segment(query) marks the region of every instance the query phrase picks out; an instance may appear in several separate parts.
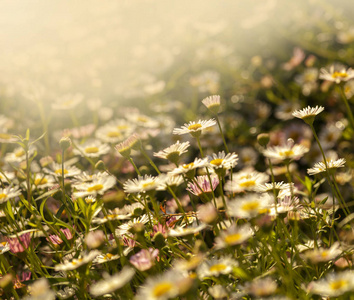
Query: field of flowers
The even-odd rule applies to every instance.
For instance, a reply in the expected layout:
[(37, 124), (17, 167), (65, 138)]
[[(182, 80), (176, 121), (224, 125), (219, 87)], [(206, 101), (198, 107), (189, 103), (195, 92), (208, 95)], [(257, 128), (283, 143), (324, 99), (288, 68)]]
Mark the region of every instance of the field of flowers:
[[(147, 27), (126, 63), (130, 71), (120, 75), (115, 49), (106, 50), (110, 44), (123, 46), (129, 34), (113, 14), (103, 20), (93, 18), (93, 27), (117, 25), (117, 37), (108, 30), (96, 40), (78, 40), (91, 53), (101, 52), (104, 57), (95, 60), (91, 56), (75, 68), (69, 65), (84, 51), (75, 44), (67, 48), (73, 60), (66, 61), (51, 47), (11, 56), (11, 66), (0, 74), (0, 299), (122, 299), (153, 300), (178, 299), (354, 299), (354, 116), (354, 58), (354, 23), (350, 17), (351, 10), (339, 10), (329, 1), (311, 1), (310, 7), (300, 10), (302, 1), (291, 4), (283, 15), (277, 13), (275, 0), (268, 0), (254, 10), (254, 19), (247, 15), (241, 22), (243, 33), (237, 36), (229, 27), (235, 26), (231, 10), (224, 19), (211, 22), (190, 23), (187, 19), (178, 18), (170, 34), (184, 42), (183, 46), (156, 44), (160, 31), (153, 26)], [(262, 47), (248, 51), (243, 46), (248, 36)], [(100, 16), (121, 7), (112, 5), (105, 10), (92, 9), (91, 13)], [(268, 24), (279, 39), (273, 43), (270, 34), (261, 30)], [(277, 17), (285, 27), (267, 23)], [(67, 39), (82, 34), (73, 30)], [(153, 1), (141, 1), (148, 9)], [(40, 52), (42, 60), (34, 59)], [(83, 78), (78, 70), (88, 75)]]

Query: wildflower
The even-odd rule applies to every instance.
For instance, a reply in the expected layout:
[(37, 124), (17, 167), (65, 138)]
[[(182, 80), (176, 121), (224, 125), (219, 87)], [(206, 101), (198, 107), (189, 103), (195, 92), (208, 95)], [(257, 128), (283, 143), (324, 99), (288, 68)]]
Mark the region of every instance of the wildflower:
[(98, 297), (106, 294), (111, 293), (118, 289), (119, 289), (129, 282), (133, 277), (135, 274), (135, 270), (129, 267), (124, 267), (120, 272), (110, 276), (106, 274), (103, 275), (103, 280), (101, 280), (97, 282), (90, 287), (90, 292), (93, 297)]
[(161, 183), (157, 189), (158, 190), (165, 190), (169, 188), (167, 187), (176, 187), (183, 183), (184, 181), (183, 177), (180, 175), (176, 175), (176, 176), (169, 174), (168, 173), (163, 182), (161, 182)]
[(219, 249), (240, 244), (247, 240), (253, 235), (253, 231), (252, 231), (250, 226), (247, 222), (246, 224), (241, 226), (237, 226), (233, 225), (225, 230), (220, 232), (219, 236), (215, 238), (215, 246), (218, 250)]
[(346, 83), (344, 86), (344, 92), (347, 99), (350, 99), (354, 94), (354, 80), (351, 80), (347, 82)]
[[(64, 242), (63, 241), (60, 237), (61, 236), (55, 235), (49, 235), (49, 240), (54, 244), (58, 245)], [(64, 228), (64, 229), (61, 228), (60, 230), (67, 240), (71, 240), (73, 237), (72, 233), (71, 232), (68, 228)], [(48, 241), (48, 238), (47, 239)]]
[(143, 249), (135, 255), (131, 256), (129, 260), (132, 265), (140, 271), (145, 271), (149, 269), (154, 265), (156, 258), (157, 257), (159, 253), (158, 249), (149, 248), (147, 251), (147, 249)]
[(93, 141), (89, 141), (82, 145), (77, 145), (77, 149), (73, 149), (74, 154), (89, 157), (98, 157), (102, 155), (106, 154), (110, 151), (110, 147), (106, 144), (103, 144), (99, 141), (95, 140)]
[[(120, 258), (120, 255), (118, 254), (114, 254), (107, 252), (109, 253), (102, 254), (98, 254), (100, 255), (96, 256), (92, 262), (94, 264), (101, 264), (106, 263), (111, 261), (116, 260)], [(124, 251), (123, 250), (123, 254), (124, 256), (130, 252)]]
[(201, 196), (204, 193), (209, 193), (215, 190), (219, 183), (218, 175), (214, 174), (213, 173), (210, 177), (211, 183), (209, 180), (209, 176), (207, 175), (197, 176), (194, 180), (196, 181), (194, 182), (189, 182), (188, 185), (187, 190), (193, 194), (197, 196)]
[(85, 238), (85, 242), (89, 249), (95, 249), (97, 248), (104, 242), (105, 238), (104, 232), (101, 230), (96, 230), (88, 233)]
[[(20, 163), (26, 160), (26, 152), (22, 147), (18, 147), (14, 149), (14, 151), (5, 155), (5, 161), (8, 163)], [(34, 146), (30, 146), (28, 152), (28, 157), (32, 157), (36, 150), (36, 149)]]
[(18, 141), (18, 138), (14, 135), (8, 134), (7, 131), (3, 131), (1, 132), (0, 133), (0, 143), (14, 143)]
[(19, 196), (20, 194), (21, 196), (21, 192), (19, 188), (20, 187), (15, 187), (9, 186), (5, 188), (0, 188), (0, 204), (7, 202), (9, 200)]
[(174, 144), (168, 147), (163, 150), (153, 154), (156, 157), (163, 158), (161, 159), (166, 159), (174, 163), (178, 163), (179, 158), (182, 154), (187, 152), (187, 148), (191, 145), (190, 144), (189, 142), (180, 143), (178, 140), (177, 143)]
[(202, 102), (213, 114), (217, 114), (219, 112), (220, 106), (220, 96), (218, 95), (212, 95), (202, 100)]
[(259, 279), (258, 279), (246, 284), (244, 288), (248, 293), (254, 296), (259, 297), (265, 297), (271, 295), (275, 292), (277, 288), (277, 284), (276, 283), (272, 278), (268, 277), (265, 278)]
[[(133, 128), (132, 126), (126, 125), (126, 130), (121, 130), (120, 127), (115, 124), (111, 123), (109, 123), (97, 129), (95, 133), (96, 138), (100, 139), (101, 140), (105, 143), (117, 143), (127, 138)], [(123, 124), (122, 127), (124, 126)], [(127, 129), (129, 128), (130, 130)]]
[(205, 204), (198, 207), (197, 213), (199, 220), (200, 220), (205, 223), (210, 224), (214, 222), (217, 219), (218, 215), (217, 209), (215, 207), (211, 202), (209, 202)]
[(27, 232), (22, 234), (17, 237), (7, 237), (8, 246), (10, 247), (10, 251), (13, 253), (19, 253), (23, 252), (29, 247), (31, 240), (31, 232)]
[(319, 138), (320, 142), (323, 149), (329, 149), (333, 147), (337, 144), (338, 139), (342, 136), (343, 129), (342, 125), (344, 125), (339, 121), (340, 122), (336, 122), (336, 124), (331, 123), (327, 123), (323, 130), (320, 131)]
[(290, 71), (297, 66), (303, 61), (305, 57), (305, 53), (304, 52), (301, 48), (297, 47), (296, 46), (293, 50), (293, 55), (290, 60), (282, 65), (283, 69), (287, 71)]
[(137, 179), (128, 180), (125, 182), (123, 187), (125, 192), (128, 193), (145, 193), (149, 191), (155, 190), (164, 182), (165, 178), (165, 177), (161, 175), (156, 177), (150, 175), (146, 175), (144, 176), (140, 176), (139, 175)]
[(332, 65), (328, 70), (324, 68), (321, 68), (319, 78), (325, 80), (334, 82), (338, 84), (342, 81), (347, 81), (353, 78), (354, 78), (354, 70), (350, 68), (346, 70), (343, 66), (340, 70), (339, 70)]
[(176, 128), (173, 130), (173, 134), (183, 135), (184, 134), (189, 133), (194, 137), (199, 137), (201, 134), (202, 130), (213, 126), (216, 125), (216, 121), (213, 119), (209, 119), (211, 120), (200, 120), (197, 122), (192, 121), (189, 123), (188, 124), (186, 123), (180, 128)]
[(116, 178), (112, 176), (108, 175), (109, 176), (95, 176), (91, 182), (87, 182), (75, 183), (74, 186), (77, 191), (74, 192), (73, 195), (75, 198), (84, 197), (89, 195), (93, 196), (102, 195), (116, 184)]
[(243, 147), (239, 152), (239, 159), (238, 164), (242, 165), (243, 166), (253, 166), (256, 164), (259, 154), (251, 147)]
[(29, 286), (28, 291), (29, 289), (29, 295), (23, 298), (23, 300), (39, 300), (43, 299), (50, 300), (55, 300), (55, 293), (50, 288), (50, 286), (47, 279), (45, 278), (41, 278), (37, 280), (33, 283), (33, 284)]
[[(195, 160), (193, 162), (186, 164), (181, 165), (170, 172), (169, 173), (169, 174), (174, 175), (178, 175), (185, 174), (189, 177), (188, 175), (192, 175), (191, 172), (198, 168), (199, 168), (207, 166), (207, 158), (202, 159), (198, 158), (195, 158)], [(193, 177), (195, 175), (191, 176)]]
[(138, 134), (134, 134), (132, 135), (122, 142), (116, 145), (115, 148), (118, 152), (120, 154), (124, 157), (129, 159), (132, 148), (133, 149), (137, 149), (138, 146), (139, 148), (140, 143), (140, 139)]
[(134, 112), (132, 113), (127, 114), (126, 118), (134, 124), (145, 128), (155, 128), (159, 127), (159, 122), (148, 116), (140, 113), (135, 112), (134, 114)]
[(213, 155), (208, 157), (209, 162), (209, 166), (215, 169), (230, 169), (234, 167), (237, 163), (238, 159), (238, 155), (235, 153), (228, 153), (226, 156), (224, 151), (223, 151), (216, 154), (218, 155), (214, 154)]
[(116, 235), (123, 235), (125, 234), (131, 229), (138, 224), (139, 225), (143, 225), (147, 223), (152, 216), (147, 214), (146, 214), (139, 218), (135, 218), (132, 220), (119, 226), (118, 227), (116, 230)]
[(261, 196), (256, 194), (248, 194), (245, 196), (239, 198), (228, 203), (228, 213), (233, 216), (240, 218), (245, 218), (247, 219), (252, 218), (262, 213), (267, 212), (271, 205), (271, 203), (274, 199), (265, 195)]
[(275, 146), (267, 147), (267, 149), (263, 150), (263, 155), (269, 158), (279, 160), (285, 161), (286, 160), (296, 160), (300, 159), (303, 155), (309, 151), (309, 150), (306, 146), (291, 143), (287, 143), (286, 145), (279, 146)]
[[(329, 160), (326, 162), (329, 171), (333, 171), (335, 169), (343, 167), (346, 162), (347, 161), (343, 158), (341, 158), (337, 160)], [(307, 171), (309, 175), (313, 175), (321, 173), (326, 171), (326, 164), (323, 162), (319, 162), (315, 164), (313, 168), (308, 169)]]
[(83, 256), (79, 258), (75, 258), (70, 261), (67, 261), (61, 264), (56, 265), (55, 267), (55, 271), (69, 271), (74, 270), (80, 267), (81, 266), (89, 263), (96, 257), (100, 254), (100, 251), (96, 250), (94, 250)]
[(222, 299), (227, 297), (228, 295), (228, 293), (224, 286), (216, 284), (208, 288), (209, 295), (210, 294), (213, 298), (214, 299)]
[(192, 235), (198, 233), (207, 227), (207, 225), (203, 223), (199, 225), (195, 224), (197, 223), (195, 221), (193, 224), (189, 226), (185, 226), (175, 227), (175, 228), (170, 230), (168, 234), (169, 236), (174, 237), (179, 237), (183, 236)]
[(62, 169), (62, 165), (53, 162), (50, 167), (50, 169), (44, 169), (45, 172), (55, 177), (62, 177), (62, 172), (64, 171), (64, 176), (67, 177), (72, 177), (80, 174), (81, 172), (81, 170), (74, 166), (69, 166), (64, 164), (64, 169), (63, 171)]
[(275, 110), (275, 116), (277, 119), (284, 120), (284, 121), (289, 120), (293, 118), (292, 114), (293, 110), (298, 108), (298, 105), (299, 104), (286, 101), (286, 102), (283, 103), (277, 106)]
[[(146, 282), (138, 291), (136, 296), (136, 300), (165, 300), (176, 297), (181, 293), (186, 292), (191, 285), (191, 284), (184, 275), (180, 272), (172, 270), (166, 272), (155, 277), (149, 277)], [(188, 284), (188, 286), (185, 285)]]
[(223, 257), (218, 259), (216, 258), (209, 260), (208, 260), (204, 262), (198, 267), (197, 272), (199, 279), (203, 280), (206, 277), (214, 276), (218, 276), (222, 274), (228, 274), (232, 272), (234, 267), (238, 266), (238, 262), (233, 259), (229, 257)]
[(339, 273), (330, 273), (324, 278), (317, 281), (314, 281), (309, 284), (308, 289), (311, 293), (320, 295), (324, 297), (337, 297), (351, 291), (354, 291), (354, 275), (353, 271), (349, 270)]
[(322, 112), (324, 109), (324, 107), (320, 106), (312, 107), (308, 106), (308, 107), (301, 110), (297, 110), (292, 113), (293, 116), (301, 119), (305, 122), (310, 125), (312, 125), (314, 120), (315, 116)]
[(42, 189), (49, 188), (53, 187), (56, 182), (54, 178), (52, 176), (39, 173), (36, 173), (33, 179), (33, 182), (32, 189)]
[(331, 247), (327, 249), (321, 248), (317, 249), (309, 250), (305, 252), (304, 257), (311, 261), (312, 263), (316, 264), (322, 262), (327, 262), (333, 260), (340, 255), (341, 255), (342, 251), (339, 248), (339, 243), (334, 243)]
[(233, 193), (239, 193), (245, 191), (255, 191), (259, 185), (264, 183), (269, 180), (269, 175), (255, 171), (252, 169), (248, 169), (248, 168), (239, 172), (232, 174), (232, 180), (227, 181), (224, 187), (225, 191), (227, 191)]
[(10, 247), (8, 242), (0, 242), (0, 255), (1, 255), (6, 252), (10, 250)]

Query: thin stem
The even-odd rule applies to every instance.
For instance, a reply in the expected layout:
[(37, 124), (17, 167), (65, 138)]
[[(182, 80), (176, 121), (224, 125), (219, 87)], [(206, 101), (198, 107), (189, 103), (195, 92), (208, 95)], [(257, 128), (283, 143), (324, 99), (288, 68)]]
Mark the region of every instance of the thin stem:
[(218, 116), (216, 115), (215, 117), (220, 131), (223, 142), (227, 153), (229, 153), (229, 150), (227, 145), (226, 142), (222, 129)]
[(339, 90), (343, 100), (346, 107), (347, 112), (352, 129), (354, 129), (354, 118), (350, 107), (344, 92), (343, 89), (343, 87), (337, 86), (338, 90)]
[(141, 174), (139, 170), (135, 164), (132, 158), (129, 156), (128, 159), (129, 161), (133, 166), (136, 172), (140, 177), (141, 175)]
[(196, 137), (197, 142), (200, 152), (202, 158), (204, 158), (204, 156), (200, 141), (199, 137)]

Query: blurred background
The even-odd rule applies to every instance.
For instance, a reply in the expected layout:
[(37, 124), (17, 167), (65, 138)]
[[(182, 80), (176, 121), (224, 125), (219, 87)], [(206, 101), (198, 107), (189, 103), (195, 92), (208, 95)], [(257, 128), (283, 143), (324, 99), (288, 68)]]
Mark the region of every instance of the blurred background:
[[(295, 1), (285, 0), (221, 1), (203, 1), (124, 0), (118, 1), (88, 1), (82, 2), (44, 1), (2, 1), (0, 19), (0, 113), (9, 116), (17, 123), (42, 131), (42, 125), (37, 121), (42, 113), (53, 128), (77, 126), (68, 115), (67, 109), (75, 109), (76, 119), (81, 120), (80, 125), (108, 120), (121, 111), (122, 106), (132, 106), (140, 108), (145, 114), (174, 111), (181, 121), (197, 117), (201, 98), (217, 93), (236, 104), (252, 91), (251, 97), (261, 99), (265, 94), (266, 102), (277, 104), (277, 94), (272, 99), (267, 90), (279, 81), (273, 73), (278, 68), (284, 70), (284, 64), (292, 59), (296, 47), (320, 61), (354, 64), (353, 48), (351, 44), (354, 40), (354, 29), (352, 18), (354, 8), (349, 1), (331, 0)], [(293, 73), (280, 74), (282, 82), (288, 80)], [(298, 92), (289, 98), (300, 98), (301, 86)]]

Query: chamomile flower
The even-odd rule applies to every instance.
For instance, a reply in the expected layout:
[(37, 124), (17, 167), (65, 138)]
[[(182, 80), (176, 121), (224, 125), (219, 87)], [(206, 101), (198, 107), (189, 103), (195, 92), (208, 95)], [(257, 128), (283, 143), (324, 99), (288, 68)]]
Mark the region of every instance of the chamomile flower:
[(70, 261), (67, 261), (61, 264), (56, 265), (55, 267), (55, 271), (69, 271), (74, 270), (78, 268), (83, 265), (87, 264), (93, 261), (100, 253), (101, 252), (97, 250), (93, 250), (86, 255), (85, 255), (79, 258), (75, 258)]
[(99, 157), (102, 155), (106, 154), (110, 151), (110, 147), (106, 144), (103, 144), (99, 141), (97, 140), (87, 141), (86, 143), (81, 145), (77, 145), (77, 149), (73, 149), (74, 154), (89, 157)]
[(19, 196), (20, 194), (21, 196), (21, 192), (19, 188), (20, 187), (14, 187), (10, 186), (5, 188), (0, 188), (0, 204), (7, 202), (9, 200)]
[(94, 297), (98, 297), (106, 294), (111, 293), (118, 289), (119, 289), (129, 282), (133, 277), (135, 274), (135, 270), (129, 267), (124, 267), (120, 272), (115, 274), (111, 276), (107, 275), (104, 274), (103, 278), (104, 279), (97, 282), (90, 287), (90, 294)]
[(330, 273), (324, 278), (317, 281), (314, 281), (309, 284), (308, 289), (311, 293), (320, 295), (324, 297), (337, 297), (351, 291), (354, 291), (354, 272), (351, 270), (339, 273)]
[(72, 177), (80, 174), (81, 172), (81, 170), (74, 166), (64, 165), (64, 169), (63, 171), (62, 169), (62, 165), (57, 163), (54, 163), (54, 162), (50, 165), (50, 169), (43, 169), (45, 172), (55, 177), (62, 177), (62, 172), (64, 171), (64, 177)]
[(110, 176), (94, 177), (94, 179), (90, 182), (83, 182), (75, 183), (74, 186), (76, 190), (72, 195), (76, 198), (83, 197), (91, 195), (92, 196), (102, 195), (116, 184), (116, 178), (112, 176), (108, 175)]
[(52, 187), (56, 182), (53, 176), (47, 175), (41, 173), (37, 173), (34, 175), (32, 188), (35, 189), (35, 188), (39, 189), (43, 189)]
[(316, 264), (322, 262), (327, 262), (333, 260), (340, 255), (341, 255), (342, 252), (343, 251), (339, 249), (339, 243), (334, 243), (331, 247), (327, 249), (323, 248), (316, 248), (312, 250), (309, 250), (304, 253), (304, 257), (312, 262), (312, 263)]
[(245, 191), (253, 191), (257, 190), (258, 186), (268, 181), (269, 179), (269, 175), (255, 171), (255, 170), (247, 168), (239, 172), (233, 174), (232, 176), (232, 180), (227, 181), (224, 187), (225, 191), (227, 191), (233, 193), (239, 193)]
[(205, 129), (213, 126), (216, 125), (216, 121), (213, 119), (209, 119), (211, 120), (199, 120), (198, 122), (192, 121), (187, 124), (186, 122), (181, 128), (176, 128), (173, 130), (173, 134), (176, 134), (181, 135), (189, 133), (193, 136), (195, 137), (199, 137), (203, 129), (204, 130)]
[[(347, 161), (343, 158), (341, 158), (337, 160), (327, 160), (327, 166), (329, 171), (333, 171), (335, 169), (343, 167), (346, 162)], [(308, 169), (307, 172), (309, 175), (313, 175), (318, 174), (324, 172), (326, 172), (326, 164), (323, 162), (319, 162), (315, 164), (313, 168)]]
[(230, 274), (233, 270), (234, 267), (238, 266), (238, 265), (237, 261), (236, 261), (230, 257), (224, 257), (220, 258), (216, 258), (209, 260), (204, 261), (198, 268), (197, 271), (198, 276), (200, 280), (202, 280), (206, 277), (217, 276), (224, 274)]
[(260, 214), (268, 211), (271, 206), (273, 199), (272, 197), (267, 197), (267, 194), (263, 195), (253, 194), (247, 194), (246, 196), (233, 200), (228, 203), (228, 211), (229, 215), (240, 218), (244, 218), (247, 219), (252, 218)]
[(238, 161), (238, 155), (235, 153), (228, 153), (226, 156), (224, 151), (223, 151), (217, 154), (213, 154), (213, 155), (208, 157), (209, 162), (209, 166), (212, 168), (217, 169), (223, 168), (221, 169), (230, 169), (234, 167), (237, 163)]
[(328, 70), (324, 68), (321, 68), (319, 78), (325, 80), (334, 82), (338, 84), (342, 81), (348, 81), (353, 78), (354, 78), (354, 70), (351, 68), (347, 69), (343, 67), (341, 69), (337, 68), (335, 68), (333, 64)]
[(236, 245), (241, 244), (247, 240), (253, 235), (253, 231), (252, 231), (250, 226), (247, 222), (245, 225), (239, 226), (232, 225), (225, 230), (221, 231), (220, 230), (219, 236), (216, 237), (215, 242), (215, 248), (218, 249), (226, 248), (227, 247)]
[(174, 144), (166, 148), (165, 149), (153, 154), (156, 157), (163, 158), (161, 159), (166, 159), (172, 162), (177, 163), (179, 159), (179, 158), (182, 154), (187, 152), (187, 148), (191, 145), (190, 144), (188, 141), (183, 143), (180, 143), (178, 140), (177, 143)]
[(305, 122), (310, 125), (312, 125), (314, 120), (315, 116), (322, 112), (324, 109), (324, 107), (320, 106), (312, 107), (308, 106), (308, 107), (301, 110), (297, 110), (292, 113), (292, 114), (294, 117), (302, 119)]
[[(25, 150), (21, 147), (18, 147), (14, 149), (14, 151), (5, 155), (5, 161), (8, 163), (20, 163), (26, 160), (26, 154)], [(34, 153), (36, 149), (34, 146), (30, 146), (29, 150), (28, 151), (28, 157), (31, 157)]]
[(150, 175), (147, 175), (143, 176), (138, 176), (138, 178), (126, 181), (123, 186), (125, 192), (128, 193), (145, 193), (149, 191), (155, 190), (160, 186), (161, 186), (164, 181), (166, 177), (163, 175), (157, 176), (155, 177)]
[(169, 173), (169, 174), (174, 175), (180, 175), (189, 173), (190, 171), (194, 171), (195, 169), (200, 168), (207, 166), (208, 162), (207, 163), (208, 159), (206, 158), (202, 159), (198, 158), (195, 158), (195, 159), (193, 162), (186, 164), (181, 165), (170, 172)]
[(276, 146), (272, 146), (268, 147), (263, 151), (263, 155), (269, 158), (282, 161), (287, 160), (296, 160), (300, 159), (303, 155), (309, 151), (309, 149), (308, 148), (304, 146), (299, 144), (287, 143), (286, 145)]
[[(185, 292), (189, 289), (186, 286), (187, 280), (186, 282), (187, 277), (182, 273), (178, 271), (170, 270), (166, 272), (155, 277), (149, 277), (144, 285), (139, 289), (135, 299), (138, 300), (165, 300), (176, 297), (181, 293)], [(192, 284), (188, 282), (190, 285)]]
[(141, 224), (143, 225), (147, 223), (152, 217), (151, 215), (146, 214), (139, 218), (135, 218), (132, 220), (119, 226), (118, 227), (115, 232), (116, 232), (117, 235), (123, 235), (127, 233), (131, 228), (137, 224)]
[(202, 100), (202, 102), (212, 113), (216, 114), (219, 112), (220, 106), (220, 96), (218, 95), (212, 95)]

